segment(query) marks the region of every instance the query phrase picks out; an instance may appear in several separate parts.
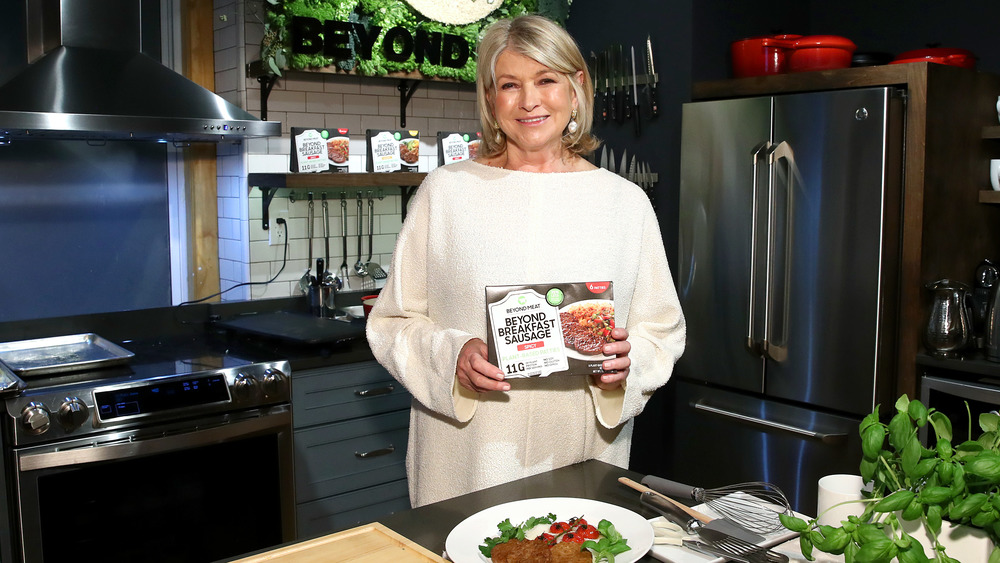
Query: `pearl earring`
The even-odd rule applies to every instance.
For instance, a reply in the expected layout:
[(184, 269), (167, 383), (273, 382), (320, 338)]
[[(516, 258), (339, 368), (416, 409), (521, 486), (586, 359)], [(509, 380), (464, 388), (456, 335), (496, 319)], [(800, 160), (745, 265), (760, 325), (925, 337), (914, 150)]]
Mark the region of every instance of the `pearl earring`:
[(570, 134), (572, 134), (576, 132), (578, 128), (578, 124), (576, 118), (578, 114), (577, 109), (573, 109), (571, 115), (571, 119), (567, 125), (567, 129)]
[(497, 144), (501, 143), (503, 134), (502, 131), (499, 126), (498, 122), (495, 119), (494, 123), (494, 127), (496, 130), (495, 141)]

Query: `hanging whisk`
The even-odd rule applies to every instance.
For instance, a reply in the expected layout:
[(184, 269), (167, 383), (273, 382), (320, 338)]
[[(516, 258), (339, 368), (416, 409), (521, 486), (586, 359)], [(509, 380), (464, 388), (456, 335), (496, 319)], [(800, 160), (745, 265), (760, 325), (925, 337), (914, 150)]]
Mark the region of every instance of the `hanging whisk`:
[(640, 481), (646, 486), (665, 495), (676, 498), (689, 498), (703, 503), (723, 517), (727, 518), (749, 530), (762, 535), (774, 532), (784, 528), (779, 519), (780, 514), (792, 514), (792, 510), (786, 496), (778, 487), (770, 483), (759, 481), (742, 483), (709, 489), (687, 485), (658, 477), (648, 475)]

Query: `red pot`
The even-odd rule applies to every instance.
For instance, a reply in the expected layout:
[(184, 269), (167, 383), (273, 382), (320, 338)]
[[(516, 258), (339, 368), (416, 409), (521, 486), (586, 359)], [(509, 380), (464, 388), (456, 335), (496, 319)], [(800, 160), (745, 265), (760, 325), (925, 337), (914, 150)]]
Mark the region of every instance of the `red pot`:
[(843, 37), (827, 35), (802, 36), (798, 35), (772, 35), (741, 40), (731, 43), (733, 75), (738, 78), (743, 77), (842, 68), (851, 67), (851, 59), (856, 47), (854, 43)]
[(856, 45), (848, 39), (843, 37), (830, 35), (814, 35), (798, 38), (795, 42), (789, 56), (788, 68), (790, 72), (797, 72), (814, 71), (847, 68), (851, 66), (852, 58)]
[(930, 62), (972, 69), (976, 66), (976, 57), (972, 52), (964, 49), (954, 48), (927, 48), (904, 52), (897, 56), (890, 64), (900, 64), (914, 62)]
[(732, 67), (734, 77), (738, 78), (787, 73), (787, 55), (789, 42), (802, 36), (798, 35), (773, 35), (750, 38), (732, 42), (730, 46)]

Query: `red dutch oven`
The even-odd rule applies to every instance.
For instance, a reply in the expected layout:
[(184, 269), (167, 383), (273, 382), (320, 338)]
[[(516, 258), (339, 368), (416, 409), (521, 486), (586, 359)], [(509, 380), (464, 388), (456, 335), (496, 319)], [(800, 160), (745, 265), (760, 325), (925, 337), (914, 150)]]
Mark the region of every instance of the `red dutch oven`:
[(754, 37), (732, 42), (730, 46), (732, 62), (733, 75), (738, 78), (787, 73), (787, 60), (788, 44), (793, 40), (802, 36), (800, 35), (773, 35), (769, 36)]
[(975, 68), (976, 62), (976, 57), (972, 52), (964, 49), (954, 48), (927, 48), (904, 52), (898, 55), (890, 64), (901, 64), (913, 62), (930, 62), (971, 69)]
[(745, 39), (731, 43), (733, 71), (735, 78), (792, 72), (799, 72), (847, 68), (851, 66), (851, 59), (856, 47), (852, 41), (840, 36), (824, 35), (801, 36), (797, 35), (776, 35)]

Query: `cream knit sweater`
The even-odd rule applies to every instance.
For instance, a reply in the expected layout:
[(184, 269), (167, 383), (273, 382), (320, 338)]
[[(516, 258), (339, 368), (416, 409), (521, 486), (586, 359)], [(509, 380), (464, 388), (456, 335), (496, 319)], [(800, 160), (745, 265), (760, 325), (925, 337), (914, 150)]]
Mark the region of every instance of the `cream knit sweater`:
[[(429, 174), (412, 199), (393, 256), (389, 277), (367, 324), (367, 337), (376, 358), (414, 397), (406, 462), (411, 502), (415, 507), (589, 459), (599, 459), (625, 468), (628, 464), (633, 417), (640, 413), (651, 394), (667, 381), (684, 347), (685, 325), (668, 266), (656, 217), (646, 196), (637, 186), (604, 169), (554, 174), (508, 171), (468, 161), (440, 167)], [(496, 285), (613, 280), (617, 324), (629, 329), (632, 369), (623, 389), (607, 393), (590, 384), (590, 377), (562, 376), (510, 380), (511, 391), (476, 394), (459, 386), (455, 374), (458, 354), (465, 343), (475, 337), (486, 340), (485, 285)]]

